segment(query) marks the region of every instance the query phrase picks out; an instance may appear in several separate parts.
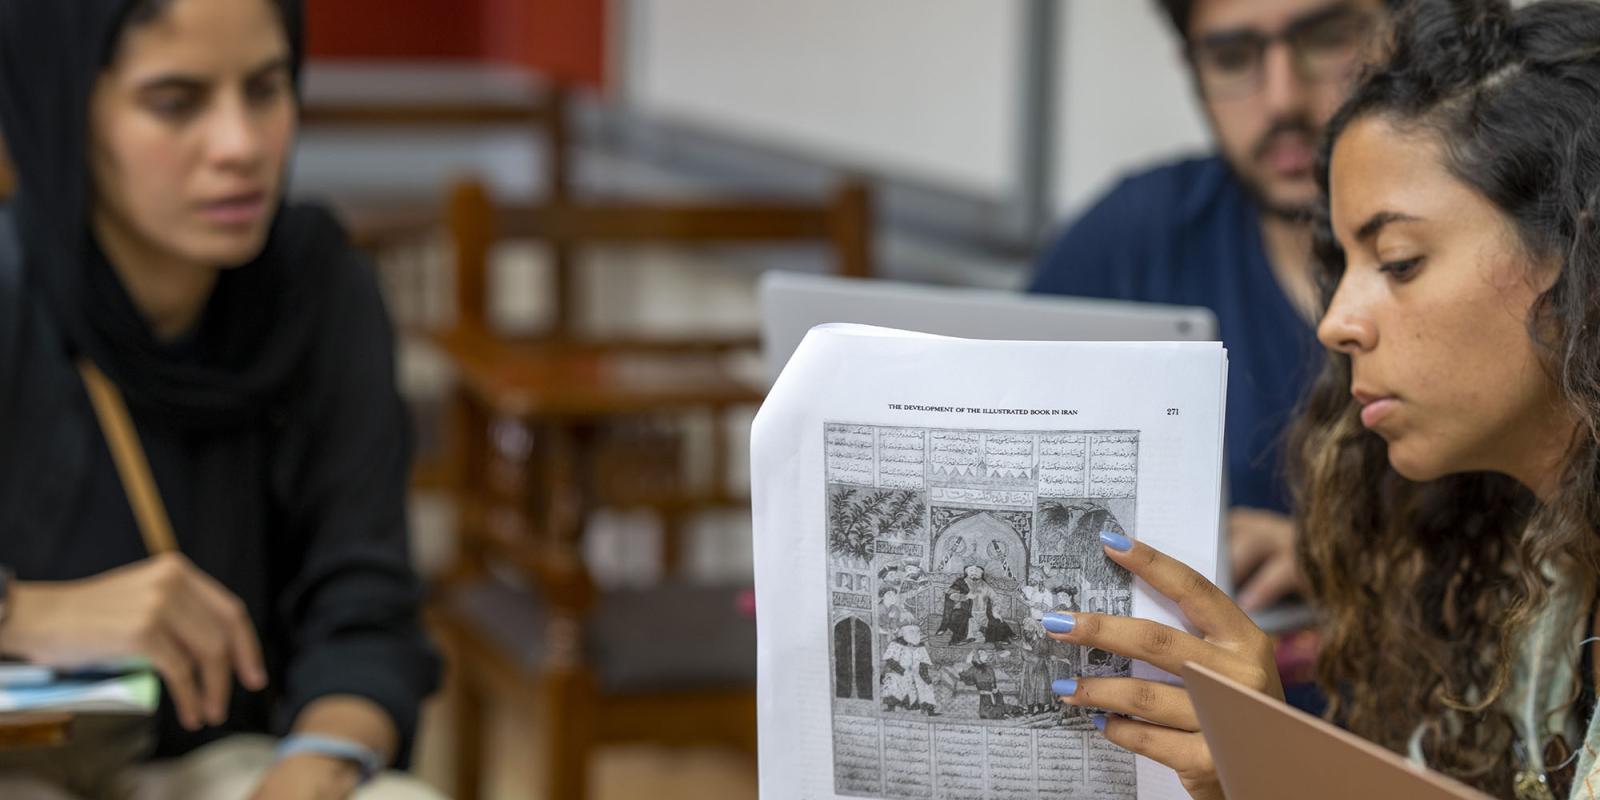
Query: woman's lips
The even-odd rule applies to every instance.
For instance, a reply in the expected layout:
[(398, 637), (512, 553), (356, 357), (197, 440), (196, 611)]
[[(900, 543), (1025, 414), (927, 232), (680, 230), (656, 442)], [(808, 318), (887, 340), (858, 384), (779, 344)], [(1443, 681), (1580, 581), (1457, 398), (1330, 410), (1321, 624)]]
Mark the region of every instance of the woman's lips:
[(1397, 398), (1389, 397), (1383, 397), (1364, 402), (1360, 415), (1363, 425), (1368, 428), (1372, 428), (1395, 409), (1399, 402)]
[(252, 225), (259, 221), (266, 211), (266, 194), (262, 192), (251, 192), (205, 203), (200, 206), (202, 216), (215, 223), (229, 227), (235, 227)]

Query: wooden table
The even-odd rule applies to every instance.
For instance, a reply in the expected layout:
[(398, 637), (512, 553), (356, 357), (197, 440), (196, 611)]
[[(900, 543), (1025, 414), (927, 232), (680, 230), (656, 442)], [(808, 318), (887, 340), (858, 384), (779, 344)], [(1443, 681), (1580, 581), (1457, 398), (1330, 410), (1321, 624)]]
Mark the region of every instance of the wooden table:
[(723, 407), (760, 403), (765, 392), (732, 372), (725, 363), (729, 352), (756, 346), (753, 337), (678, 341), (653, 339), (597, 341), (515, 340), (470, 327), (441, 334), (434, 338), (460, 372), (459, 377), (477, 402), (493, 413), (515, 417), (572, 419), (597, 418), (704, 407)]

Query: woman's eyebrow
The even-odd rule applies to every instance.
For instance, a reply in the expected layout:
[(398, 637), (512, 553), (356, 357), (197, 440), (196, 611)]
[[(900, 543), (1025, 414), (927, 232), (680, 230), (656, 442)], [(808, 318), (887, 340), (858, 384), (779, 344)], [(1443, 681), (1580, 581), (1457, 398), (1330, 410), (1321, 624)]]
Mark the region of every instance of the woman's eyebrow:
[(252, 80), (275, 72), (290, 70), (290, 57), (286, 55), (278, 55), (266, 60), (247, 73)]
[(1386, 226), (1392, 223), (1407, 222), (1421, 222), (1422, 218), (1412, 215), (1399, 212), (1387, 211), (1379, 211), (1373, 215), (1356, 230), (1355, 237), (1356, 241), (1364, 242), (1372, 239)]
[(171, 89), (180, 89), (198, 91), (202, 91), (209, 87), (211, 81), (197, 76), (179, 73), (168, 73), (159, 75), (140, 82), (137, 87), (137, 91), (144, 92)]
[[(137, 87), (139, 91), (147, 91), (167, 89), (205, 90), (214, 82), (211, 78), (193, 74), (178, 72), (170, 72), (156, 75), (140, 82)], [(290, 59), (285, 55), (276, 55), (264, 61), (247, 72), (247, 79), (253, 80), (276, 72), (289, 69)]]

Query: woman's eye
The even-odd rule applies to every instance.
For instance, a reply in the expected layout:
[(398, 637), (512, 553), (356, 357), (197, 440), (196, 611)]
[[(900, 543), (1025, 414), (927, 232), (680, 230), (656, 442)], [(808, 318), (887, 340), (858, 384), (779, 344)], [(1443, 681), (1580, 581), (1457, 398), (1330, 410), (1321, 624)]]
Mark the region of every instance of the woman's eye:
[(246, 87), (247, 96), (254, 102), (266, 102), (276, 99), (283, 90), (284, 84), (284, 79), (277, 77), (257, 79), (249, 83)]
[(1421, 257), (1385, 262), (1379, 266), (1378, 271), (1384, 273), (1397, 280), (1404, 281), (1412, 277), (1422, 261)]
[(193, 115), (200, 108), (200, 99), (191, 92), (164, 92), (150, 96), (146, 101), (147, 107), (158, 116), (173, 120), (181, 120)]

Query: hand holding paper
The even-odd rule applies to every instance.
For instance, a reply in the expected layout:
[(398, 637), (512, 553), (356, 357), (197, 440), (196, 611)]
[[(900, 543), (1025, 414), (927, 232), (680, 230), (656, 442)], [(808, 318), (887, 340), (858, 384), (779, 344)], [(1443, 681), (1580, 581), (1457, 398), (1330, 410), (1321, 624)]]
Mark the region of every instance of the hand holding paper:
[[(1094, 647), (1149, 663), (1176, 674), (1186, 662), (1195, 662), (1281, 701), (1283, 695), (1270, 640), (1223, 591), (1199, 573), (1153, 548), (1114, 534), (1101, 534), (1107, 556), (1179, 606), (1185, 618), (1202, 632), (1201, 637), (1152, 621), (1087, 613), (1058, 613), (1047, 615), (1043, 623), (1052, 639), (1070, 644)], [(1067, 704), (1104, 709), (1124, 716), (1107, 717), (1102, 731), (1110, 741), (1173, 768), (1195, 800), (1221, 800), (1224, 796), (1192, 703), (1183, 688), (1144, 679), (1115, 677), (1059, 681), (1054, 687)]]

